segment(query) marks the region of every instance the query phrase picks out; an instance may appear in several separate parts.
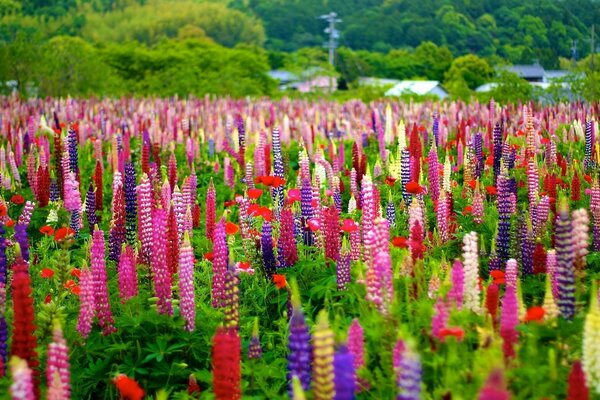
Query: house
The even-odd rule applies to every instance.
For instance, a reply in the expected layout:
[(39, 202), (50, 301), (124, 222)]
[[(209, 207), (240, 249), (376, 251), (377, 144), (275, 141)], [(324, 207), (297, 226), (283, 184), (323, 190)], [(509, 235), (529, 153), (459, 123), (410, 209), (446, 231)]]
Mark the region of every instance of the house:
[(448, 95), (448, 93), (441, 85), (439, 81), (419, 81), (405, 80), (401, 81), (385, 92), (385, 96), (399, 96), (407, 94), (426, 95), (431, 95), (436, 96), (441, 99), (445, 99)]
[(384, 87), (389, 86), (393, 86), (401, 82), (401, 80), (395, 79), (391, 79), (372, 77), (358, 77), (358, 86)]
[(279, 81), (279, 90), (285, 90), (292, 84), (299, 80), (297, 76), (291, 72), (284, 70), (272, 70), (267, 73), (273, 79)]
[(502, 68), (517, 75), (521, 78), (529, 82), (544, 82), (545, 72), (543, 67), (539, 63), (535, 63), (531, 65), (516, 65), (501, 67)]
[(331, 87), (332, 92), (333, 91), (337, 90), (337, 77), (326, 75), (320, 68), (310, 68), (302, 72), (301, 72), (299, 76), (289, 71), (281, 70), (273, 70), (268, 73), (271, 78), (279, 81), (279, 90), (296, 90), (302, 93), (306, 93), (316, 91), (329, 91)]

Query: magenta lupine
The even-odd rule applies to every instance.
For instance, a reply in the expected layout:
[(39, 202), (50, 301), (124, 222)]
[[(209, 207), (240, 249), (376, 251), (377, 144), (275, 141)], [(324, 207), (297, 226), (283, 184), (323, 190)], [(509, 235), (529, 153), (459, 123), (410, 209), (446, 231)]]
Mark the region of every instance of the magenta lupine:
[(555, 249), (548, 249), (546, 256), (546, 267), (551, 283), (552, 294), (554, 299), (558, 299), (558, 282), (556, 274), (556, 268), (557, 264), (556, 253)]
[(122, 302), (124, 302), (137, 295), (138, 291), (136, 264), (136, 259), (134, 250), (132, 246), (124, 243), (120, 256), (118, 264), (118, 271), (119, 293)]
[(533, 220), (533, 226), (534, 232), (536, 237), (541, 237), (544, 233), (546, 226), (548, 218), (550, 206), (550, 199), (547, 195), (543, 195), (539, 200), (535, 208), (535, 217)]
[(115, 172), (113, 187), (112, 212), (112, 217), (111, 221), (108, 242), (109, 240), (109, 260), (118, 261), (122, 245), (125, 241), (126, 230), (125, 209), (125, 200), (123, 187), (120, 172)]
[(362, 215), (362, 224), (363, 232), (368, 232), (372, 231), (374, 226), (373, 224), (376, 217), (375, 211), (375, 202), (373, 190), (373, 186), (370, 175), (365, 175), (362, 180), (361, 197), (361, 204), (363, 212)]
[(448, 301), (454, 301), (457, 309), (461, 309), (463, 305), (465, 272), (463, 268), (462, 263), (458, 259), (454, 261), (451, 271), (451, 276), (452, 286), (448, 295)]
[(179, 284), (180, 306), (180, 312), (185, 321), (185, 329), (191, 332), (195, 329), (195, 302), (194, 279), (194, 259), (193, 250), (190, 242), (189, 235), (185, 232), (179, 255)]
[(362, 256), (361, 230), (360, 224), (357, 230), (350, 232), (350, 237), (351, 257), (352, 261), (360, 261)]
[(515, 357), (514, 345), (518, 342), (518, 333), (515, 327), (519, 324), (518, 317), (518, 302), (517, 298), (516, 287), (512, 285), (507, 285), (506, 291), (503, 298), (502, 305), (500, 327), (500, 335), (503, 340), (503, 350), (505, 358), (511, 358)]
[(212, 273), (212, 306), (216, 308), (223, 307), (225, 298), (225, 276), (228, 266), (228, 258), (229, 252), (226, 237), (225, 223), (222, 219), (217, 225), (215, 229), (213, 250)]
[(104, 232), (96, 227), (94, 231), (90, 250), (91, 254), (91, 266), (93, 278), (94, 292), (94, 299), (96, 314), (98, 318), (98, 322), (102, 330), (103, 335), (109, 335), (116, 330), (110, 308), (109, 297), (109, 291), (107, 283), (107, 277), (105, 261), (105, 255), (106, 251), (105, 246)]
[(91, 330), (96, 307), (95, 298), (94, 280), (92, 272), (86, 265), (81, 270), (79, 285), (80, 289), (80, 311), (77, 326), (77, 330), (83, 338), (87, 338)]
[(336, 281), (338, 290), (345, 290), (347, 285), (350, 281), (350, 251), (344, 247), (341, 252), (339, 259), (336, 264)]
[(339, 213), (336, 207), (332, 205), (326, 208), (324, 212), (325, 228), (324, 236), (325, 244), (325, 258), (335, 261), (338, 261), (340, 252), (341, 240), (340, 236)]
[(577, 269), (584, 269), (586, 265), (586, 257), (588, 253), (589, 231), (589, 218), (587, 210), (583, 208), (576, 210), (572, 212), (572, 223), (573, 231), (572, 235), (573, 239), (574, 264)]
[(437, 148), (434, 141), (433, 142), (428, 155), (428, 172), (429, 190), (432, 200), (438, 200), (440, 192), (439, 181), (439, 163), (438, 159)]
[[(359, 320), (354, 318), (348, 329), (348, 351), (354, 356), (353, 361), (354, 370), (357, 372), (365, 366), (364, 332)], [(367, 384), (355, 374), (355, 383), (356, 391), (360, 392)]]
[(17, 221), (18, 226), (19, 225), (23, 225), (26, 227), (28, 227), (31, 220), (32, 215), (35, 208), (35, 203), (31, 201), (27, 200), (25, 203), (23, 210)]
[[(46, 376), (49, 387), (54, 380), (56, 374), (59, 379), (58, 381), (59, 385), (57, 388), (54, 384), (51, 387), (55, 391), (60, 392), (54, 394), (62, 394), (62, 397), (56, 396), (54, 398), (62, 400), (70, 398), (71, 388), (70, 379), (68, 347), (59, 322), (55, 320), (53, 330), (53, 335), (52, 342), (49, 344), (47, 354), (47, 363)], [(50, 399), (50, 387), (49, 392), (48, 396)]]
[(162, 208), (163, 208), (168, 211), (171, 203), (171, 196), (172, 190), (169, 182), (168, 179), (165, 179), (160, 189), (161, 202), (160, 203)]
[(66, 210), (70, 212), (79, 211), (82, 205), (80, 192), (79, 191), (79, 186), (74, 174), (75, 173), (69, 172), (66, 177), (64, 184), (64, 189), (65, 193), (64, 204)]
[(141, 252), (142, 258), (146, 263), (150, 264), (150, 257), (152, 250), (152, 234), (153, 230), (152, 223), (152, 209), (153, 205), (151, 184), (148, 176), (144, 174), (139, 185), (137, 190), (139, 215), (138, 222), (138, 229), (141, 246)]
[(26, 361), (14, 355), (9, 362), (11, 368), (12, 382), (10, 390), (12, 400), (36, 400), (36, 397), (34, 393), (34, 388), (32, 375), (32, 371), (29, 367)]
[(432, 318), (431, 335), (441, 341), (445, 340), (441, 333), (442, 329), (446, 328), (449, 319), (448, 304), (442, 297), (438, 297), (435, 303), (434, 308), (434, 313)]
[(207, 193), (206, 198), (206, 213), (205, 217), (206, 225), (205, 232), (208, 239), (214, 242), (215, 227), (216, 219), (216, 193), (214, 185), (212, 179), (211, 179)]
[[(498, 369), (494, 369), (489, 375), (484, 385), (480, 391), (478, 397), (479, 400), (510, 400), (511, 396), (510, 392), (506, 388), (506, 384), (504, 380), (504, 376), (502, 370)], [(575, 398), (570, 400), (576, 400)]]
[(402, 339), (398, 339), (394, 346), (392, 357), (392, 363), (396, 380), (399, 374), (403, 354), (406, 349), (406, 342)]
[(446, 242), (449, 238), (448, 227), (448, 220), (447, 203), (446, 198), (447, 198), (445, 190), (442, 190), (439, 198), (437, 203), (436, 216), (437, 228), (439, 237), (442, 243)]
[(294, 223), (292, 211), (289, 207), (285, 207), (281, 212), (280, 235), (278, 242), (278, 259), (280, 267), (292, 267), (298, 260), (296, 239), (294, 233)]
[(171, 276), (168, 269), (167, 260), (167, 216), (165, 210), (159, 207), (153, 210), (152, 226), (153, 226), (151, 261), (151, 268), (155, 295), (158, 299), (157, 304), (158, 313), (172, 315), (173, 311), (172, 305)]

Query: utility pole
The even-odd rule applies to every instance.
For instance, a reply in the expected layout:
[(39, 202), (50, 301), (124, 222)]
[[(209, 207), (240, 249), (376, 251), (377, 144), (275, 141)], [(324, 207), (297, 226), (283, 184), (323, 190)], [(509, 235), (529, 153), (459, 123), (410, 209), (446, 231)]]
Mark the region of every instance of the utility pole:
[(572, 52), (572, 58), (573, 68), (577, 67), (576, 66), (577, 56), (577, 48), (578, 40), (573, 38), (571, 50)]
[[(336, 49), (338, 45), (337, 41), (339, 37), (339, 31), (335, 28), (335, 24), (343, 21), (337, 17), (337, 13), (332, 11), (328, 14), (321, 15), (319, 18), (324, 20), (328, 22), (328, 27), (323, 31), (329, 35), (329, 39), (324, 45), (328, 50), (329, 55), (328, 58), (329, 64), (334, 68), (335, 61), (334, 57)], [(329, 80), (329, 92), (331, 93), (333, 89), (332, 77), (330, 75)]]

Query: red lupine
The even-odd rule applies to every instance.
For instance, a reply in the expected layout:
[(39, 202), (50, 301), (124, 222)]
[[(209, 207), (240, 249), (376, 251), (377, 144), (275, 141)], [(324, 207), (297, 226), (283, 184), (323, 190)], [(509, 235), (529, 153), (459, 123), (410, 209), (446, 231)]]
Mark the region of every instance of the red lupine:
[(568, 387), (566, 400), (589, 400), (589, 390), (586, 381), (583, 369), (582, 368), (581, 361), (577, 360), (573, 364), (570, 372), (568, 378)]
[(493, 325), (495, 329), (497, 325), (497, 312), (499, 301), (499, 288), (496, 283), (492, 283), (487, 287), (486, 300), (486, 308), (492, 319)]
[(575, 202), (579, 201), (581, 197), (581, 183), (578, 172), (574, 170), (574, 175), (571, 184), (571, 199), (574, 203)]
[(213, 339), (212, 359), (213, 387), (216, 400), (236, 400), (241, 398), (241, 390), (240, 383), (241, 379), (240, 358), (241, 349), (239, 336), (236, 329), (219, 327)]
[[(96, 189), (95, 195), (96, 197), (96, 203), (95, 203), (97, 211), (102, 211), (103, 207), (103, 171), (102, 162), (99, 160), (97, 160), (95, 168), (94, 179), (94, 186)], [(97, 214), (100, 215), (101, 213)]]

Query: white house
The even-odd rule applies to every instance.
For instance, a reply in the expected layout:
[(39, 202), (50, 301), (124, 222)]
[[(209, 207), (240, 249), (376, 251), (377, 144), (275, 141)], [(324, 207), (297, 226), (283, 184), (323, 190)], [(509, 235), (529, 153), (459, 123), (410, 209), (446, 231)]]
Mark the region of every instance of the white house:
[(387, 96), (399, 96), (407, 94), (426, 95), (434, 95), (441, 99), (445, 99), (448, 95), (448, 93), (441, 85), (439, 81), (419, 81), (405, 80), (400, 82), (384, 93)]

